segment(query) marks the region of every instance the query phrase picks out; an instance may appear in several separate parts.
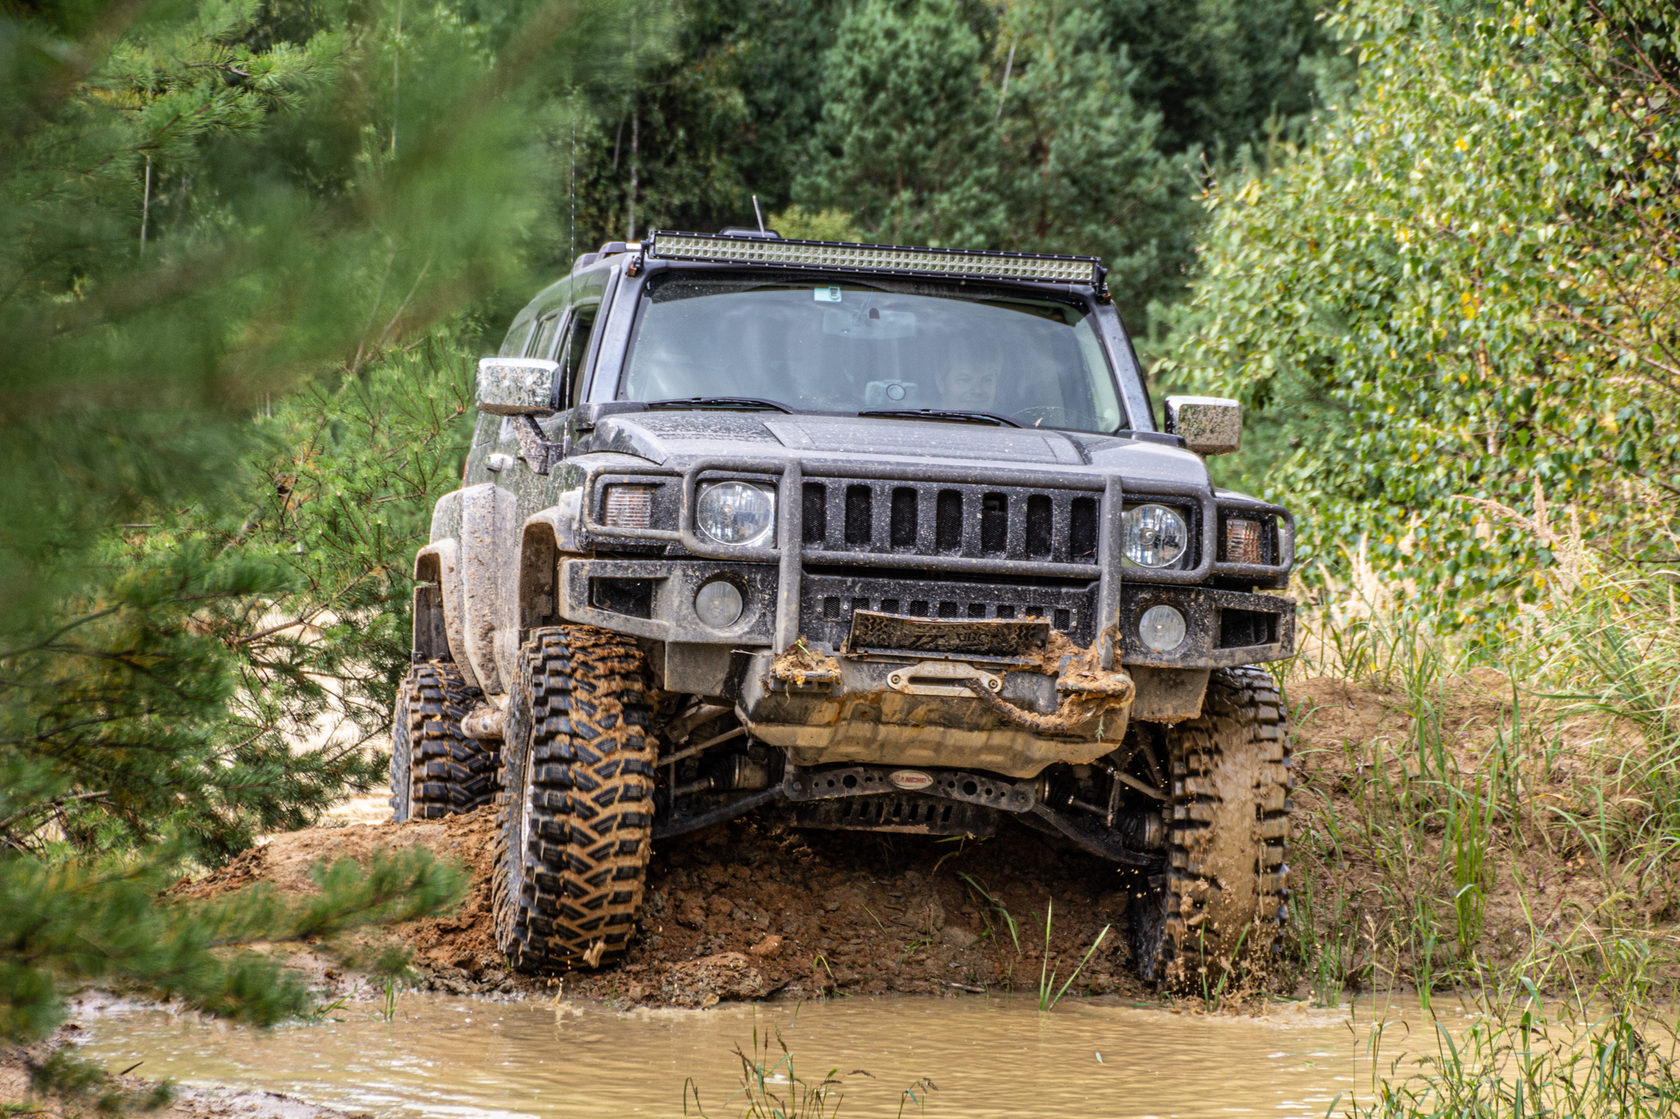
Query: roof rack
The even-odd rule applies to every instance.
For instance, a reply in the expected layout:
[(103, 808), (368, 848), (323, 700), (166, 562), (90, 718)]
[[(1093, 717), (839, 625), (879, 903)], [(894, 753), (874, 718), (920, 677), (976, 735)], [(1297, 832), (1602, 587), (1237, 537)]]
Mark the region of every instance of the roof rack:
[(1106, 272), (1099, 258), (789, 239), (767, 239), (757, 234), (703, 234), (660, 230), (653, 233), (648, 254), (659, 259), (715, 263), (740, 263), (776, 267), (979, 280), (1006, 279), (1087, 284), (1106, 294)]

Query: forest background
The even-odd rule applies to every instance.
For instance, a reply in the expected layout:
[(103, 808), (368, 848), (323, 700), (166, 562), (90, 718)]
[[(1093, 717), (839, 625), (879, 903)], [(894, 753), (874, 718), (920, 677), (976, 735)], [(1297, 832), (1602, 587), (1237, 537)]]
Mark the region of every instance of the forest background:
[[(472, 416), (472, 365), (527, 296), (603, 240), (754, 223), (754, 201), (783, 235), (1100, 254), (1154, 383), (1241, 397), (1248, 408), (1248, 448), (1216, 468), (1222, 481), (1291, 504), (1301, 521), (1304, 583), (1332, 639), (1388, 618), (1540, 673), (1597, 665), (1643, 716), (1657, 747), (1680, 757), (1671, 711), (1680, 436), (1671, 419), (1679, 390), (1680, 18), (1660, 0), (1205, 0), (438, 0), (0, 0), (0, 898), (0, 1043), (41, 1038), (59, 1018), (65, 984), (118, 977), (263, 1022), (298, 1011), (308, 995), (261, 958), (212, 949), (410, 915), (446, 904), (459, 883), (423, 859), (325, 871), (326, 891), (305, 910), (258, 893), (203, 909), (154, 900), (182, 869), (223, 862), (263, 832), (305, 825), (339, 795), (384, 783), (383, 761), (363, 748), (380, 733), (407, 656), (409, 565), (436, 496), (454, 486)], [(320, 750), (294, 750), (296, 728), (330, 714), (340, 731)], [(1659, 808), (1680, 817), (1680, 781)]]

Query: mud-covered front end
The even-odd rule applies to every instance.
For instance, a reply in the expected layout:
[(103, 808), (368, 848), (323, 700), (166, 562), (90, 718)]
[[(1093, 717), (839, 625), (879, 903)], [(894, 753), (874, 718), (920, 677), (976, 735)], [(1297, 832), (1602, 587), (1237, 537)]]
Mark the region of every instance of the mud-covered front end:
[[(1039, 797), (1047, 769), (1092, 764), (1115, 751), (1133, 720), (1170, 723), (1198, 715), (1210, 669), (1275, 660), (1293, 651), (1293, 602), (1255, 589), (1281, 586), (1292, 562), (1292, 521), (1282, 508), (1210, 488), (1200, 459), (1162, 437), (1096, 437), (899, 420), (716, 414), (603, 419), (577, 493), (575, 549), (557, 563), (560, 616), (642, 638), (660, 687), (732, 712), (754, 746), (782, 753), (763, 763), (765, 782), (788, 799), (844, 791), (925, 793), (1011, 811)], [(1181, 517), (1189, 535), (1180, 561), (1154, 570), (1129, 560), (1126, 513), (1148, 505), (1167, 506)], [(771, 525), (761, 538), (734, 545), (717, 540), (717, 486), (749, 486)], [(735, 773), (713, 783), (751, 786), (756, 775)]]

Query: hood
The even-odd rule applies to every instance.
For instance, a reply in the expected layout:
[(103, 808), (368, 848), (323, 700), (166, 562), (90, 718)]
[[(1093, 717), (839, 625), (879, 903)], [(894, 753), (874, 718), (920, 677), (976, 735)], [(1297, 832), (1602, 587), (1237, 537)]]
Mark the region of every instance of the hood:
[(822, 460), (911, 461), (924, 466), (939, 462), (961, 462), (1103, 474), (1118, 472), (1127, 478), (1206, 482), (1206, 469), (1199, 457), (1178, 447), (1131, 438), (931, 420), (710, 410), (618, 413), (603, 417), (579, 450), (628, 454), (679, 470), (687, 460), (732, 454), (777, 459), (792, 457), (814, 463)]

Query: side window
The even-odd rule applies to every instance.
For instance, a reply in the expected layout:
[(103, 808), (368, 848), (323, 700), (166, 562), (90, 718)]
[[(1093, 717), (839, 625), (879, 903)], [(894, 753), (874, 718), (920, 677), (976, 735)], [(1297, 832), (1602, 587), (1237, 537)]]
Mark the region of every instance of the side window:
[(593, 303), (580, 306), (576, 309), (568, 336), (565, 355), (562, 359), (562, 382), (568, 395), (567, 399), (561, 402), (563, 407), (575, 407), (581, 398), (583, 384), (582, 369), (588, 350), (599, 304)]
[(525, 356), (543, 359), (553, 359), (555, 337), (561, 321), (560, 314), (558, 311), (540, 320), (533, 341)]

